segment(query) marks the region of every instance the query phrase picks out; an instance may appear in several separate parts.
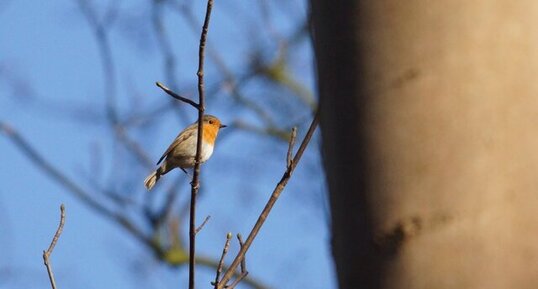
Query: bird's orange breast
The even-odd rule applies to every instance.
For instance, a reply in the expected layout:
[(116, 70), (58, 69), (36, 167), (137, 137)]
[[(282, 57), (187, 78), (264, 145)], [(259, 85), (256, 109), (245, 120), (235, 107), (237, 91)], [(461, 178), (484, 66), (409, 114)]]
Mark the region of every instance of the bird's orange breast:
[(217, 135), (219, 131), (219, 127), (212, 125), (204, 125), (203, 128), (203, 140), (213, 145), (215, 142)]

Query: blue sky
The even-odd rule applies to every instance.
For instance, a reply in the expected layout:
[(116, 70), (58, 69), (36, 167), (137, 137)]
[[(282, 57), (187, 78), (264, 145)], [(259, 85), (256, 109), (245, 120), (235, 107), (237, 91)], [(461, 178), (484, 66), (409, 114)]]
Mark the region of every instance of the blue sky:
[[(88, 186), (90, 178), (119, 189), (130, 198), (139, 202), (145, 198), (142, 181), (150, 171), (125, 157), (117, 156), (110, 128), (102, 120), (106, 86), (97, 42), (76, 1), (5, 1), (0, 7), (0, 122), (8, 123), (30, 142), (48, 160), (72, 178)], [(42, 172), (4, 135), (0, 135), (0, 243), (5, 254), (0, 263), (0, 288), (50, 288), (41, 257), (42, 250), (47, 247), (58, 222), (60, 203), (66, 204), (67, 218), (65, 230), (52, 256), (52, 261), (60, 288), (178, 288), (187, 284), (187, 267), (172, 268), (161, 263), (120, 227), (97, 214)], [(250, 275), (275, 288), (335, 288), (330, 252), (324, 178), (317, 146), (320, 138), (315, 138), (303, 160), (247, 256)], [(213, 158), (203, 166), (203, 193), (200, 197), (198, 212), (199, 223), (208, 214), (212, 219), (198, 236), (198, 249), (201, 254), (218, 258), (227, 232), (247, 234), (284, 169), (287, 143), (246, 131), (232, 128), (222, 134)], [(108, 32), (114, 64), (120, 118), (148, 110), (169, 101), (153, 83), (165, 80), (162, 55), (151, 24), (151, 9), (148, 1), (118, 1), (119, 16)], [(248, 67), (249, 52), (258, 46), (270, 58), (276, 49), (269, 36), (257, 30), (262, 26), (258, 1), (216, 2), (209, 33), (209, 45), (223, 55), (226, 63), (239, 75)], [(178, 87), (184, 95), (196, 99), (195, 73), (197, 62), (198, 37), (170, 7), (166, 7), (163, 18), (178, 64), (175, 71)], [(275, 110), (270, 112), (279, 124), (299, 123), (299, 138), (305, 133), (309, 117), (309, 110), (295, 110), (299, 103), (284, 89), (274, 89), (261, 80), (254, 80), (245, 85), (244, 92), (255, 101)], [(194, 121), (197, 113), (185, 107), (181, 112), (173, 111), (158, 116), (155, 122), (130, 131), (155, 162), (186, 121)], [(304, 2), (267, 1), (271, 22), (277, 31), (285, 35), (306, 15)], [(259, 120), (251, 113), (232, 104), (224, 88), (207, 99), (207, 112), (218, 115), (225, 123), (240, 120), (259, 125)], [(314, 85), (310, 43), (294, 46), (289, 58), (289, 71), (297, 81), (312, 91)], [(210, 88), (222, 79), (212, 60), (206, 62), (206, 82)], [(188, 1), (200, 22), (203, 16), (205, 1)], [(214, 272), (199, 270), (199, 288), (206, 287)], [(114, 161), (127, 163), (113, 182), (107, 178), (115, 168)], [(92, 4), (99, 15), (106, 11), (106, 1), (97, 1)], [(188, 189), (185, 178), (179, 199), (185, 201)], [(171, 172), (174, 177), (181, 178), (180, 172)]]

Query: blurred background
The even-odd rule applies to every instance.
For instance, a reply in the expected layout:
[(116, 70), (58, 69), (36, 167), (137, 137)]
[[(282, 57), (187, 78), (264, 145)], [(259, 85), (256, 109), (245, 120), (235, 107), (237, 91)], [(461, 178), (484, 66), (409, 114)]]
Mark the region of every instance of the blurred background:
[[(196, 75), (200, 32), (206, 6), (206, 1), (159, 0), (147, 1), (56, 1), (2, 0), (0, 4), (0, 146), (0, 243), (3, 253), (0, 262), (0, 288), (50, 288), (41, 255), (48, 246), (58, 224), (60, 203), (65, 203), (67, 213), (65, 229), (51, 258), (59, 288), (180, 288), (187, 286), (188, 213), (189, 179), (179, 170), (167, 174), (151, 193), (146, 192), (143, 181), (178, 132), (196, 119), (197, 111), (165, 95), (154, 83), (159, 81), (186, 97), (197, 100)], [(209, 288), (227, 232), (247, 235), (285, 168), (289, 131), (294, 126), (298, 126), (298, 142), (304, 136), (317, 103), (314, 93), (313, 54), (307, 21), (308, 9), (306, 1), (260, 0), (256, 1), (215, 1), (209, 30), (205, 70), (207, 113), (216, 115), (229, 127), (221, 132), (213, 158), (203, 165), (197, 215), (200, 224), (208, 214), (212, 217), (197, 238), (198, 269), (197, 282), (200, 288)], [(329, 222), (324, 179), (319, 152), (319, 137), (317, 133), (289, 184), (247, 255), (248, 278), (239, 288), (335, 288), (335, 283), (329, 247)], [(228, 258), (229, 262), (238, 248), (234, 240)]]

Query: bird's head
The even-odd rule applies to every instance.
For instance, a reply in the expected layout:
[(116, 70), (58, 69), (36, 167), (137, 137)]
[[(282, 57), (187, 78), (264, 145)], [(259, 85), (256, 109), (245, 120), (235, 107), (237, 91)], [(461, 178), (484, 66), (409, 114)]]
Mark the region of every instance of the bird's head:
[(222, 124), (220, 120), (216, 117), (212, 115), (204, 115), (203, 120), (204, 126), (208, 125), (207, 126), (217, 129), (217, 131), (222, 128), (228, 127), (227, 126)]

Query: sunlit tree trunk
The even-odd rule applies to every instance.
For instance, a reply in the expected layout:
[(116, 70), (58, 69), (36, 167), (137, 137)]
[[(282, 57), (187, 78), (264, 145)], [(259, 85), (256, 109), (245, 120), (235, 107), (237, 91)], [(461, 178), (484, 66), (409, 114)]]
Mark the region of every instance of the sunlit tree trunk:
[(461, 1), (407, 1), (393, 0), (347, 1), (312, 0), (315, 47), (318, 67), (324, 161), (329, 185), (332, 216), (332, 247), (340, 288), (538, 288), (538, 1)]

